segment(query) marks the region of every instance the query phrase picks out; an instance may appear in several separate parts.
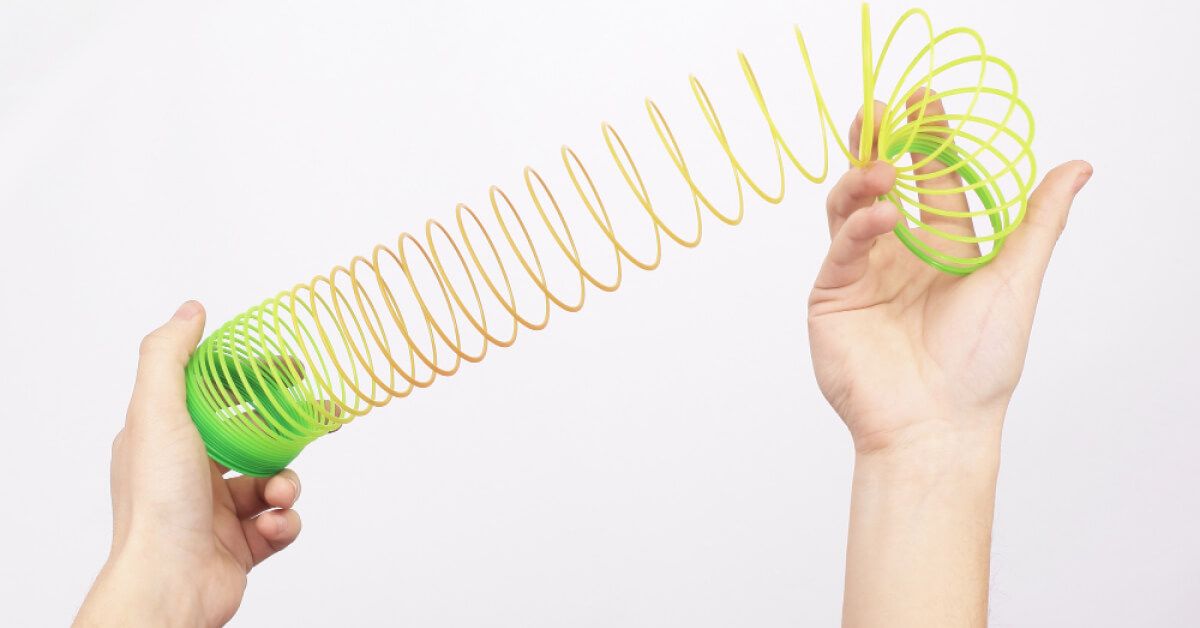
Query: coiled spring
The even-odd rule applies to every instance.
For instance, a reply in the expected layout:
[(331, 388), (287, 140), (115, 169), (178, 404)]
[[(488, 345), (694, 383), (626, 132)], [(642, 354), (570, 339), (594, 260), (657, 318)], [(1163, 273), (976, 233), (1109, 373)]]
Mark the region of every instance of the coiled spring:
[[(896, 22), (877, 57), (873, 55), (868, 8), (862, 8), (863, 131), (858, 147), (846, 146), (828, 112), (800, 29), (795, 35), (819, 119), (822, 144), (820, 168), (805, 167), (781, 133), (746, 55), (738, 56), (749, 90), (768, 127), (778, 168), (768, 185), (753, 178), (733, 151), (728, 134), (700, 80), (690, 77), (690, 86), (707, 125), (726, 156), (737, 186), (737, 208), (722, 211), (704, 191), (659, 106), (647, 98), (644, 107), (658, 140), (694, 200), (696, 221), (686, 231), (671, 227), (658, 212), (629, 148), (610, 124), (601, 125), (603, 141), (637, 206), (650, 218), (655, 253), (640, 257), (623, 244), (596, 183), (575, 151), (563, 146), (560, 157), (572, 189), (611, 253), (611, 271), (599, 272), (595, 263), (586, 264), (560, 204), (544, 178), (530, 167), (524, 170), (527, 200), (524, 210), (497, 186), (489, 189), (490, 210), (501, 233), (489, 232), (477, 211), (459, 203), (450, 226), (429, 219), (422, 234), (402, 233), (392, 246), (378, 245), (372, 252), (270, 298), (229, 320), (200, 344), (186, 369), (187, 405), (213, 460), (247, 475), (266, 476), (281, 470), (311, 441), (372, 410), (484, 358), (490, 346), (512, 346), (521, 326), (534, 331), (547, 326), (552, 306), (573, 313), (583, 306), (587, 286), (610, 292), (620, 287), (625, 262), (648, 271), (661, 262), (663, 236), (685, 248), (700, 244), (703, 212), (730, 226), (743, 220), (746, 188), (770, 204), (783, 201), (786, 162), (812, 183), (823, 182), (829, 171), (829, 136), (853, 166), (867, 165), (873, 146), (897, 168), (897, 183), (887, 196), (904, 214), (894, 232), (914, 254), (941, 271), (966, 275), (994, 258), (1022, 219), (1036, 170), (1031, 147), (1034, 120), (1027, 106), (1018, 98), (1015, 74), (1008, 64), (988, 54), (978, 33), (959, 27), (935, 34), (928, 14), (911, 9)], [(901, 27), (910, 22), (928, 32), (928, 40), (902, 73), (880, 110), (875, 105), (880, 71)], [(931, 195), (972, 193), (984, 207), (978, 210), (948, 211), (921, 200)], [(552, 289), (543, 262), (560, 255), (577, 278), (570, 291)], [(932, 92), (933, 79), (978, 66), (978, 82)], [(928, 216), (971, 220), (983, 225), (983, 234), (952, 232)], [(952, 41), (967, 42), (970, 52), (935, 63), (935, 51)], [(528, 300), (519, 307), (517, 283), (529, 281), (539, 314), (530, 316)], [(968, 101), (961, 113), (946, 113), (930, 104), (956, 97)], [(539, 252), (529, 229), (543, 227), (556, 246)], [(958, 186), (928, 187), (921, 182), (954, 173)], [(1001, 87), (985, 81), (989, 72), (1003, 79)], [(988, 100), (995, 115), (978, 114)], [(907, 154), (922, 156), (898, 163)], [(433, 278), (421, 283), (415, 274)]]

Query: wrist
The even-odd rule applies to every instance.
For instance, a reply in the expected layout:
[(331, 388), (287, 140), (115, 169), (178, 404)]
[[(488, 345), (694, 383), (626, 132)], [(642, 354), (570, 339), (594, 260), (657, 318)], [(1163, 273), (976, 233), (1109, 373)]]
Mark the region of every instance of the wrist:
[(886, 433), (875, 433), (865, 438), (855, 437), (856, 470), (886, 473), (891, 476), (920, 480), (951, 475), (962, 478), (979, 476), (995, 478), (999, 463), (1002, 426), (1002, 415), (996, 419), (971, 419), (952, 421), (935, 420), (915, 422)]
[(151, 556), (137, 556), (135, 551), (124, 550), (110, 556), (88, 594), (75, 621), (75, 626), (201, 626), (206, 624), (199, 591), (173, 574), (163, 573), (157, 566), (158, 562)]
[(874, 407), (861, 413), (839, 413), (851, 432), (856, 454), (903, 452), (907, 450), (936, 449), (939, 444), (952, 444), (971, 447), (997, 446), (1008, 404), (964, 409), (952, 405), (929, 402), (917, 404), (899, 414), (894, 407)]

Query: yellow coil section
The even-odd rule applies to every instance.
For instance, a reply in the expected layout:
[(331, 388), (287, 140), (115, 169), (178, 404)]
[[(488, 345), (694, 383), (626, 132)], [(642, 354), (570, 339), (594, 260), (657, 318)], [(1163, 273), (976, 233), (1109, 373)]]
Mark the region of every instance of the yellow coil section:
[[(818, 167), (804, 166), (781, 132), (746, 55), (738, 56), (749, 91), (770, 132), (776, 164), (770, 181), (757, 181), (738, 158), (712, 100), (698, 79), (690, 77), (691, 90), (709, 129), (727, 157), (737, 187), (737, 208), (723, 210), (704, 192), (660, 107), (647, 98), (644, 109), (656, 136), (695, 203), (695, 222), (684, 232), (671, 227), (655, 208), (643, 175), (617, 129), (602, 124), (602, 138), (620, 177), (650, 220), (654, 244), (652, 255), (639, 257), (621, 242), (597, 185), (576, 152), (564, 145), (560, 157), (570, 190), (593, 220), (571, 226), (545, 178), (532, 168), (524, 169), (525, 207), (497, 187), (489, 188), (489, 210), (500, 230), (489, 232), (477, 211), (461, 203), (450, 225), (430, 219), (421, 234), (401, 233), (397, 240), (270, 298), (228, 321), (202, 342), (187, 367), (187, 404), (213, 459), (249, 475), (269, 475), (283, 468), (311, 441), (375, 409), (484, 358), (489, 347), (513, 345), (521, 327), (535, 331), (547, 325), (552, 307), (574, 313), (583, 307), (587, 287), (614, 292), (621, 284), (625, 262), (648, 271), (659, 266), (664, 238), (689, 249), (700, 244), (704, 212), (731, 226), (743, 220), (747, 190), (772, 205), (783, 201), (786, 164), (814, 183), (823, 181), (830, 171), (829, 136), (849, 163), (862, 167), (872, 159), (872, 146), (897, 169), (897, 182), (889, 197), (905, 216), (894, 232), (914, 254), (941, 271), (965, 275), (993, 259), (1022, 218), (1036, 170), (1032, 152), (1033, 122), (1029, 108), (1018, 98), (1015, 73), (1008, 64), (988, 54), (978, 33), (963, 27), (936, 33), (927, 13), (912, 9), (898, 19), (875, 56), (867, 6), (862, 6), (863, 130), (858, 147), (843, 142), (820, 90), (802, 33), (794, 32), (818, 115), (822, 146)], [(889, 92), (877, 89), (884, 60), (903, 26), (912, 22), (928, 37)], [(611, 248), (611, 263), (602, 271), (585, 263), (574, 234), (593, 228)], [(557, 255), (578, 275), (570, 290), (553, 290), (543, 262)], [(976, 195), (984, 208), (955, 213), (926, 202), (932, 195)], [(984, 233), (950, 231), (930, 217), (981, 220)], [(958, 186), (924, 187), (922, 182), (954, 173)], [(543, 229), (554, 246), (537, 250), (530, 229)], [(960, 113), (944, 113), (940, 103), (955, 99), (966, 101)], [(937, 60), (934, 53), (950, 44), (968, 51)], [(517, 298), (522, 292), (536, 294), (535, 315)], [(965, 75), (973, 80), (947, 87), (945, 77)], [(989, 72), (1002, 78), (999, 87), (986, 80)], [(941, 91), (931, 91), (936, 77)]]

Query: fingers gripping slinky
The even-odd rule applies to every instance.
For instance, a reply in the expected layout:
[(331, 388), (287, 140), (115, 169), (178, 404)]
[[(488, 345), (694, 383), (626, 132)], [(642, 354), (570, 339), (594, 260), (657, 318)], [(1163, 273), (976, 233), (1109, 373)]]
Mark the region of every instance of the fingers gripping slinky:
[[(489, 346), (511, 346), (520, 327), (535, 330), (545, 327), (552, 307), (571, 312), (582, 307), (587, 285), (608, 292), (620, 286), (624, 261), (648, 271), (661, 262), (663, 236), (687, 248), (699, 245), (703, 212), (728, 225), (742, 221), (747, 189), (772, 205), (783, 201), (785, 163), (789, 163), (807, 180), (819, 184), (830, 172), (829, 136), (852, 165), (867, 166), (873, 149), (896, 169), (896, 184), (884, 197), (902, 213), (893, 231), (910, 250), (933, 267), (954, 274), (968, 274), (993, 259), (1022, 218), (1035, 173), (1032, 115), (1017, 95), (1016, 75), (1006, 63), (988, 54), (978, 33), (959, 27), (935, 34), (928, 14), (911, 9), (896, 22), (875, 57), (866, 5), (862, 15), (863, 129), (855, 146), (844, 143), (822, 96), (803, 36), (794, 30), (823, 140), (819, 164), (805, 166), (785, 139), (745, 54), (738, 57), (749, 91), (770, 132), (778, 167), (767, 182), (754, 179), (734, 152), (728, 130), (700, 81), (692, 76), (690, 86), (712, 136), (727, 156), (738, 190), (736, 207), (719, 208), (689, 167), (687, 156), (660, 108), (651, 100), (644, 101), (649, 124), (695, 204), (695, 222), (680, 236), (660, 214), (628, 147), (611, 124), (601, 125), (602, 140), (639, 211), (644, 210), (654, 243), (652, 255), (635, 255), (610, 216), (603, 194), (576, 152), (564, 146), (559, 157), (570, 188), (555, 193), (536, 170), (525, 168), (526, 203), (494, 187), (489, 190), (490, 212), (499, 228), (488, 232), (479, 213), (463, 204), (456, 207), (454, 223), (428, 222), (422, 234), (402, 233), (394, 243), (271, 297), (222, 325), (197, 348), (187, 367), (187, 405), (212, 458), (247, 475), (268, 476), (285, 467), (307, 444), (364, 414), (456, 372), (463, 362), (482, 361)], [(877, 89), (887, 54), (906, 23), (928, 37), (889, 91)], [(586, 228), (611, 247), (611, 268), (599, 269), (580, 252), (578, 236)], [(982, 234), (947, 232), (922, 215), (982, 220), (991, 228)], [(922, 201), (931, 195), (976, 195), (983, 210), (950, 211)], [(592, 220), (570, 226), (557, 198), (576, 198)], [(574, 275), (571, 291), (555, 290), (546, 270), (552, 260)], [(988, 251), (969, 257), (948, 243), (989, 243)], [(958, 186), (922, 186), (922, 182), (955, 173), (964, 182)], [(966, 102), (961, 112), (945, 113), (931, 102)], [(530, 229), (542, 230), (553, 245), (537, 250)], [(967, 68), (972, 78), (964, 84), (949, 84)], [(988, 73), (1001, 75), (1002, 88), (987, 82)]]

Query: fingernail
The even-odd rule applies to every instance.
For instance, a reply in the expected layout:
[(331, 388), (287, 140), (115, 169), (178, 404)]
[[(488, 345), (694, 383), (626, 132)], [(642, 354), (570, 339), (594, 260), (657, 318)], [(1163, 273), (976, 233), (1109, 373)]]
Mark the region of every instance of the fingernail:
[(293, 484), (294, 488), (294, 496), (295, 494), (294, 500), (298, 500), (301, 492), (301, 485), (297, 480), (289, 478), (289, 481)]
[(196, 317), (200, 312), (202, 308), (198, 302), (194, 300), (189, 300), (182, 304), (175, 313), (172, 318), (174, 320), (190, 320)]
[(1093, 173), (1093, 167), (1088, 163), (1085, 168), (1080, 172), (1074, 184), (1074, 191), (1077, 193), (1083, 188), (1090, 179)]
[(275, 519), (275, 529), (277, 535), (282, 535), (286, 531), (287, 525), (287, 519), (286, 515), (280, 514), (276, 514), (272, 517)]

